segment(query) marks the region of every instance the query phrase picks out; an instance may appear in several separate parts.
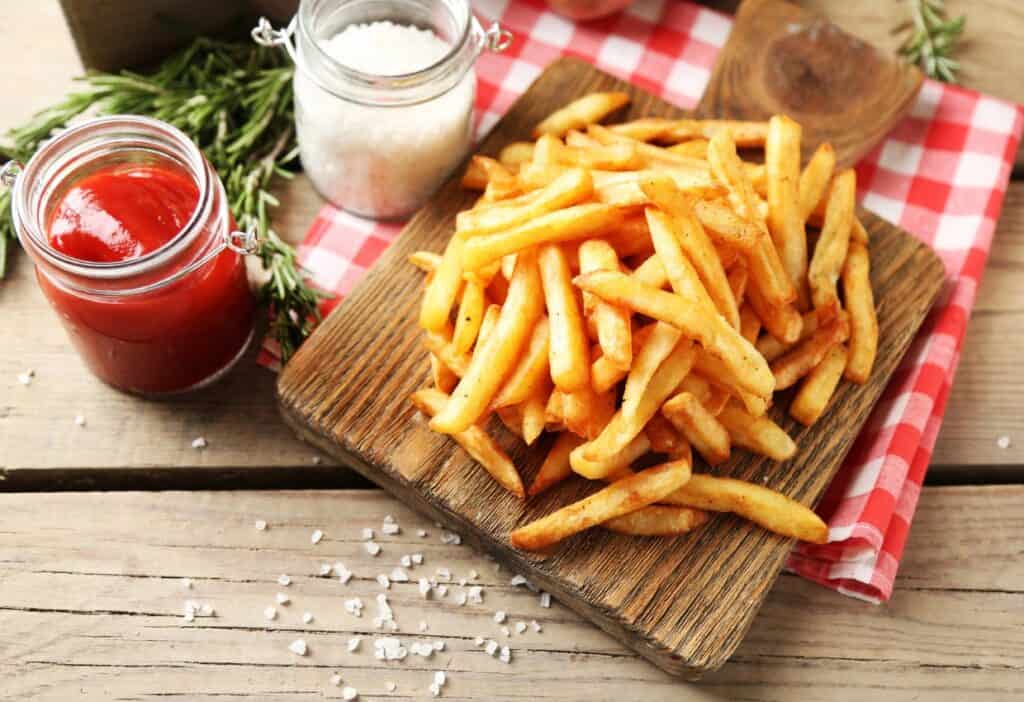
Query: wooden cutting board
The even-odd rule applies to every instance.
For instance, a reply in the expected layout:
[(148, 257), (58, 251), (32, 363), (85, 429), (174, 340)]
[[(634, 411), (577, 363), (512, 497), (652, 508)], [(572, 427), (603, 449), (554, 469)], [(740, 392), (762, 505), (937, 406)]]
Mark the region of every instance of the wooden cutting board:
[[(566, 541), (540, 557), (511, 549), (507, 537), (511, 530), (595, 490), (593, 485), (575, 478), (524, 504), (506, 493), (449, 438), (430, 432), (406, 397), (428, 381), (428, 362), (416, 323), (423, 277), (405, 261), (414, 249), (441, 250), (453, 230), (455, 214), (474, 200), (475, 194), (462, 191), (455, 176), (421, 210), (361, 283), (305, 344), (279, 377), (279, 401), (284, 418), (305, 439), (324, 449), (418, 510), (463, 535), (465, 541), (489, 553), (667, 671), (693, 678), (724, 663), (740, 642), (794, 543), (729, 515), (718, 515), (696, 532), (676, 539), (634, 538), (595, 529)], [(795, 459), (781, 464), (737, 450), (729, 463), (709, 471), (762, 483), (812, 505), (821, 496), (936, 297), (944, 278), (944, 267), (932, 251), (912, 237), (867, 212), (861, 212), (871, 236), (872, 280), (877, 300), (880, 331), (878, 362), (868, 385), (842, 384), (825, 418), (806, 430), (787, 417), (788, 397), (780, 397), (772, 415), (793, 436), (800, 449)], [(577, 59), (553, 62), (487, 137), (480, 150), (492, 155), (510, 141), (526, 138), (539, 120), (574, 97), (596, 90), (627, 90), (634, 98), (624, 118), (683, 115), (682, 111)], [(545, 441), (528, 451), (492, 421), (490, 429), (501, 437), (529, 484), (549, 444)], [(756, 7), (777, 10), (779, 3), (758, 1), (741, 12), (738, 22), (757, 21)], [(817, 123), (829, 128), (831, 117), (816, 121), (801, 113), (812, 139)], [(719, 106), (730, 103), (719, 84), (708, 92)], [(849, 140), (845, 158), (864, 152), (865, 144)], [(784, 28), (794, 21), (789, 11), (780, 14), (786, 39), (795, 33)], [(889, 108), (891, 122), (903, 109)], [(737, 47), (724, 49), (728, 61)]]

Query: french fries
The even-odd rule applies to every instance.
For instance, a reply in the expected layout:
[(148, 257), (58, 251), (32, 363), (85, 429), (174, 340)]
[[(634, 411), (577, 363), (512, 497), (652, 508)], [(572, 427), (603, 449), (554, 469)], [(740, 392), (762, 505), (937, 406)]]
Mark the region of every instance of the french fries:
[(517, 529), (510, 534), (510, 540), (513, 546), (526, 550), (541, 550), (572, 535), (617, 517), (625, 515), (656, 502), (685, 484), (691, 474), (690, 460), (675, 460), (640, 472), (615, 482), (583, 500), (564, 507), (556, 512)]
[(808, 280), (814, 307), (818, 314), (820, 322), (838, 314), (840, 306), (837, 289), (837, 283), (849, 250), (850, 235), (853, 224), (856, 190), (856, 175), (852, 169), (847, 169), (836, 176), (830, 191), (824, 224), (808, 268)]
[(847, 363), (848, 352), (844, 346), (836, 345), (829, 349), (825, 356), (812, 370), (804, 380), (789, 409), (790, 416), (806, 426), (810, 426), (818, 420), (825, 410), (842, 376)]
[[(878, 344), (878, 325), (870, 279), (870, 264), (867, 247), (859, 242), (852, 242), (842, 272), (843, 290), (851, 324), (849, 347), (849, 357), (845, 375), (848, 380), (861, 384), (866, 382), (873, 366)], [(860, 224), (855, 219), (855, 226)]]
[(534, 128), (534, 137), (539, 137), (545, 134), (560, 137), (570, 130), (584, 128), (589, 125), (600, 121), (608, 115), (628, 104), (630, 98), (627, 94), (619, 92), (590, 93), (572, 102), (548, 116)]
[[(560, 483), (585, 479), (608, 482), (597, 493), (514, 530), (509, 539), (516, 548), (540, 550), (594, 526), (631, 536), (674, 536), (699, 528), (713, 511), (732, 512), (777, 533), (823, 544), (829, 529), (811, 510), (779, 492), (734, 478), (691, 473), (693, 454), (727, 474), (739, 454), (752, 451), (773, 462), (794, 459), (799, 447), (776, 422), (775, 392), (797, 386), (787, 412), (807, 426), (820, 420), (842, 381), (867, 382), (877, 353), (879, 328), (870, 281), (869, 234), (855, 216), (856, 181), (852, 170), (836, 174), (832, 145), (822, 144), (801, 170), (801, 125), (781, 115), (764, 122), (647, 118), (605, 127), (598, 123), (629, 101), (624, 93), (595, 93), (575, 101), (537, 125), (534, 142), (513, 142), (497, 158), (472, 157), (462, 183), (484, 194), (458, 217), (444, 253), (416, 251), (408, 259), (426, 274), (419, 320), (430, 362), (430, 387), (412, 396), (434, 430), (453, 436), (508, 490), (519, 496), (561, 491)], [(483, 430), (492, 414), (527, 445), (549, 447), (527, 491), (509, 458)], [(741, 159), (736, 147), (764, 149), (764, 165)], [(805, 224), (823, 229), (811, 251)], [(635, 473), (635, 469), (659, 460), (669, 461)]]
[(564, 392), (574, 392), (589, 386), (590, 353), (577, 291), (572, 285), (569, 266), (564, 253), (558, 245), (547, 244), (539, 249), (538, 260), (550, 327), (549, 362), (551, 377), (556, 387)]
[[(523, 498), (525, 493), (521, 479), (512, 461), (500, 446), (480, 426), (471, 426), (465, 430), (451, 436), (458, 443), (479, 463), (507, 490), (518, 497)], [(414, 405), (424, 414), (429, 417), (435, 416), (442, 411), (450, 400), (442, 391), (434, 389), (422, 389), (412, 394), (411, 399)]]
[(674, 505), (687, 506), (705, 510), (735, 513), (778, 534), (817, 544), (827, 543), (828, 537), (828, 526), (810, 509), (780, 493), (756, 484), (734, 479), (700, 474), (692, 474), (690, 480), (682, 487), (661, 500)]
[(731, 440), (728, 432), (716, 418), (694, 395), (688, 392), (682, 392), (666, 402), (662, 407), (662, 413), (683, 435), (710, 465), (716, 465), (728, 460), (731, 450)]
[(683, 507), (655, 505), (651, 505), (627, 514), (607, 520), (601, 526), (609, 530), (623, 534), (635, 536), (674, 536), (687, 533), (705, 523), (710, 518), (706, 511)]

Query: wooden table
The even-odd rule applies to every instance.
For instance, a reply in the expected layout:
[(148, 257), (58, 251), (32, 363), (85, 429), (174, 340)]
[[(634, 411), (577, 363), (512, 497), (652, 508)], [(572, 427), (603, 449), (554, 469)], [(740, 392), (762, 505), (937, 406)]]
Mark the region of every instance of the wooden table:
[[(0, 287), (0, 491), (0, 555), (0, 699), (217, 699), (303, 700), (342, 696), (329, 680), (336, 671), (363, 699), (423, 699), (434, 670), (448, 670), (445, 698), (476, 700), (531, 698), (559, 700), (800, 699), (1020, 699), (1024, 694), (1024, 446), (1024, 385), (1017, 357), (1024, 342), (1024, 171), (1020, 167), (1010, 187), (947, 413), (892, 601), (880, 608), (856, 602), (788, 575), (780, 578), (745, 643), (723, 669), (694, 686), (669, 678), (557, 604), (542, 609), (535, 594), (509, 585), (510, 574), (464, 547), (441, 544), (438, 531), (389, 498), (363, 483), (293, 438), (275, 413), (272, 375), (249, 360), (223, 383), (205, 392), (164, 403), (142, 402), (107, 389), (84, 371), (36, 287), (26, 258), (15, 255), (10, 276)], [(9, 127), (65, 94), (80, 67), (56, 3), (21, 3), (8, 9), (7, 54), (32, 59), (4, 63), (0, 127)], [(949, 1), (950, 12), (968, 11), (968, 42), (960, 55), (966, 85), (1024, 103), (1024, 61), (1017, 46), (1024, 29), (1024, 7), (1013, 0)], [(429, 660), (413, 654), (402, 664), (378, 662), (372, 654), (375, 578), (415, 551), (424, 553), (424, 565), (408, 569), (414, 580), (447, 566), (456, 581), (477, 570), (484, 604), (457, 606), (457, 582), (445, 598), (423, 601), (414, 583), (395, 583), (389, 593), (403, 639), (446, 642)], [(897, 44), (890, 31), (906, 9), (899, 3), (813, 1), (844, 27), (882, 47)], [(290, 238), (300, 238), (320, 202), (301, 177), (284, 191), (278, 226)], [(379, 528), (386, 513), (400, 521), (402, 534), (378, 538), (384, 550), (374, 559), (361, 545), (362, 527)], [(514, 660), (506, 666), (473, 644), (477, 635), (509, 644)], [(320, 564), (341, 560), (355, 575), (348, 585), (316, 576)], [(216, 616), (185, 622), (181, 613), (188, 598), (212, 604)], [(273, 622), (263, 617), (278, 591), (292, 597)], [(359, 595), (367, 604), (360, 619), (343, 612), (342, 601)], [(512, 635), (506, 640), (492, 616), (497, 609), (508, 611)], [(286, 649), (299, 636), (310, 646), (307, 657)], [(515, 633), (515, 622), (533, 620), (544, 630)], [(21, 386), (15, 376), (31, 367), (37, 374), (31, 386)], [(64, 490), (188, 490), (193, 492), (63, 492)], [(344, 645), (357, 633), (367, 637), (353, 654)], [(210, 443), (204, 452), (190, 448), (200, 434)], [(314, 488), (318, 491), (251, 491), (255, 488)], [(326, 534), (317, 546), (309, 542), (316, 527)], [(293, 579), (287, 588), (275, 581), (284, 572)], [(1000, 435), (1012, 438), (1009, 449), (996, 445)], [(253, 528), (258, 518), (270, 523), (266, 532)]]

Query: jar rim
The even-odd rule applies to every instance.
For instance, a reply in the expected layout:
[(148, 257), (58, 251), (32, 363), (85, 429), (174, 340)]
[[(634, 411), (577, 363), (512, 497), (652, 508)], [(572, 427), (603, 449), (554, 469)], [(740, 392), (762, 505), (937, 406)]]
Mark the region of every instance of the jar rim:
[[(179, 129), (165, 122), (148, 117), (132, 115), (116, 115), (85, 120), (68, 128), (44, 143), (29, 160), (14, 186), (11, 199), (12, 213), (19, 238), (25, 248), (43, 257), (48, 264), (77, 277), (99, 280), (113, 280), (127, 278), (150, 272), (165, 265), (190, 246), (206, 221), (211, 205), (213, 186), (213, 176), (204, 156), (196, 144)], [(95, 140), (124, 138), (130, 136), (136, 139), (136, 145), (145, 142), (155, 146), (157, 136), (170, 138), (160, 144), (173, 148), (175, 156), (181, 158), (199, 193), (197, 203), (188, 220), (173, 237), (159, 247), (138, 257), (114, 262), (89, 261), (72, 257), (54, 248), (37, 216), (38, 203), (30, 198), (40, 197), (53, 189), (32, 187), (36, 177), (44, 175), (44, 169), (63, 158), (69, 158), (69, 150), (86, 149)]]
[(390, 103), (378, 103), (358, 98), (348, 94), (339, 94), (337, 90), (325, 85), (302, 57), (303, 48), (311, 45), (317, 61), (324, 63), (335, 73), (362, 89), (375, 90), (400, 90), (420, 87), (434, 78), (443, 77), (454, 61), (463, 55), (474, 34), (474, 29), (479, 26), (468, 0), (446, 0), (445, 5), (456, 6), (459, 16), (455, 18), (458, 23), (459, 39), (450, 45), (448, 51), (436, 61), (418, 70), (400, 74), (376, 74), (355, 69), (337, 60), (325, 50), (312, 31), (313, 0), (302, 0), (295, 16), (298, 31), (303, 41), (293, 57), (297, 68), (304, 71), (324, 90), (341, 98), (376, 106), (400, 106), (426, 101), (434, 96)]

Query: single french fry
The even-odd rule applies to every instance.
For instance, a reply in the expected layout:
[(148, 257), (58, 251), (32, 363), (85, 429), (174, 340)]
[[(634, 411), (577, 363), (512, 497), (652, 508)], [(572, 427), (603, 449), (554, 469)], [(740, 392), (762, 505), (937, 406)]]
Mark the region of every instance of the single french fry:
[(657, 501), (685, 484), (691, 473), (690, 461), (685, 460), (675, 460), (645, 470), (611, 484), (594, 494), (518, 529), (511, 533), (510, 540), (514, 547), (527, 550), (539, 550), (552, 545), (570, 536), (619, 516), (628, 514)]
[(673, 126), (674, 120), (663, 118), (642, 118), (635, 120), (609, 126), (608, 128), (612, 133), (640, 141), (647, 142), (652, 141), (658, 138)]
[(838, 314), (840, 307), (837, 289), (837, 283), (849, 249), (850, 234), (853, 223), (856, 192), (856, 175), (852, 169), (847, 169), (836, 176), (830, 191), (824, 224), (808, 269), (808, 277), (813, 304), (821, 322)]
[(639, 266), (633, 271), (632, 276), (635, 280), (643, 284), (657, 289), (661, 289), (670, 287), (667, 273), (657, 253), (649, 257)]
[(705, 459), (712, 466), (728, 460), (731, 450), (731, 440), (728, 432), (715, 416), (709, 412), (697, 397), (687, 392), (681, 392), (665, 402), (661, 409), (661, 413), (689, 442)]
[(465, 375), (468, 369), (471, 359), (469, 355), (456, 353), (449, 340), (442, 332), (427, 332), (424, 337), (425, 345), (430, 353), (437, 358), (442, 364), (459, 378)]
[(860, 242), (853, 242), (850, 246), (848, 255), (842, 271), (842, 278), (845, 301), (850, 320), (849, 357), (845, 373), (847, 379), (860, 384), (865, 383), (870, 375), (877, 352), (878, 340), (878, 324), (870, 278), (870, 263), (868, 249)]
[(755, 416), (746, 411), (736, 400), (731, 400), (718, 415), (717, 419), (727, 430), (733, 443), (777, 461), (786, 461), (796, 453), (796, 445), (783, 429), (766, 416)]
[(727, 274), (727, 278), (733, 297), (739, 305), (743, 304), (749, 277), (748, 269), (745, 263), (741, 263), (732, 267)]
[[(548, 147), (550, 155), (554, 163), (575, 167), (598, 170), (619, 171), (638, 170), (646, 164), (638, 152), (636, 145), (625, 142), (591, 145), (585, 147), (566, 145), (556, 140), (554, 148)], [(554, 139), (545, 135), (541, 140)]]
[(819, 364), (829, 350), (833, 347), (845, 342), (849, 338), (850, 326), (848, 317), (844, 314), (821, 326), (808, 338), (771, 364), (772, 372), (775, 377), (777, 390), (782, 390), (792, 386)]
[(597, 237), (621, 225), (625, 218), (624, 209), (609, 205), (592, 203), (573, 206), (537, 217), (511, 229), (475, 237), (466, 241), (461, 253), (461, 264), (468, 270), (475, 270), (503, 257), (534, 246)]
[(646, 168), (659, 168), (663, 166), (677, 167), (694, 171), (703, 172), (708, 170), (708, 166), (704, 159), (678, 154), (665, 148), (646, 143), (642, 140), (637, 140), (627, 135), (616, 132), (609, 128), (597, 124), (588, 126), (588, 136), (603, 145), (622, 144), (632, 145)]
[(521, 194), (521, 188), (516, 177), (498, 161), (489, 157), (474, 154), (471, 158), (462, 182), (463, 187), (467, 189), (484, 189), (484, 201), (501, 200)]
[(706, 160), (708, 144), (708, 140), (703, 138), (697, 138), (668, 147), (668, 150), (677, 154)]
[(459, 236), (468, 238), (510, 229), (540, 216), (584, 201), (590, 197), (593, 192), (593, 182), (589, 172), (581, 169), (569, 169), (547, 186), (518, 206), (489, 207), (464, 211), (458, 214), (456, 220), (456, 231)]
[[(739, 328), (739, 317), (738, 308), (721, 261), (713, 244), (693, 212), (693, 204), (670, 184), (650, 182), (643, 185), (644, 189), (654, 202), (672, 220), (663, 222), (674, 236), (679, 249), (685, 253), (700, 279), (714, 306), (734, 328)], [(648, 215), (648, 224), (657, 251), (658, 243), (654, 238), (651, 215)], [(662, 256), (663, 264), (667, 265), (666, 258)], [(672, 246), (673, 251), (678, 247)]]
[(532, 497), (541, 493), (572, 475), (572, 470), (569, 458), (571, 452), (585, 440), (570, 432), (561, 432), (552, 445), (532, 482), (527, 490), (527, 495)]
[[(597, 438), (580, 447), (584, 457), (590, 460), (597, 460), (620, 453), (642, 430), (690, 370), (697, 354), (697, 348), (688, 340), (682, 340), (650, 377), (648, 382), (630, 392), (630, 379), (627, 379), (627, 388), (621, 408), (614, 415)], [(606, 474), (583, 474), (590, 479), (602, 479)], [(644, 348), (654, 347), (654, 334)]]
[(648, 207), (645, 212), (656, 252), (664, 267), (671, 286), (678, 295), (694, 304), (701, 305), (709, 315), (717, 312), (715, 305), (699, 276), (691, 260), (684, 255), (679, 241), (678, 228), (672, 218), (663, 211)]
[(688, 506), (705, 510), (734, 513), (775, 533), (813, 543), (822, 544), (828, 542), (828, 527), (811, 509), (780, 493), (760, 485), (731, 478), (717, 477), (704, 474), (693, 474), (687, 483), (662, 501), (675, 505)]
[(533, 328), (542, 313), (543, 293), (535, 254), (525, 252), (518, 257), (515, 273), (510, 283), (509, 294), (493, 330), (475, 351), (468, 369), (453, 392), (450, 400), (431, 422), (431, 428), (442, 433), (454, 434), (467, 429), (482, 417), (503, 383), (512, 372), (522, 349), (526, 346)]
[(740, 310), (740, 330), (741, 334), (746, 340), (752, 344), (756, 344), (760, 333), (761, 325), (761, 321), (750, 305), (744, 305)]
[(834, 150), (830, 143), (824, 142), (817, 148), (801, 174), (799, 182), (799, 209), (801, 218), (806, 222), (810, 215), (827, 192), (835, 168), (836, 160)]
[(686, 336), (698, 341), (706, 351), (722, 359), (726, 366), (732, 370), (742, 387), (752, 393), (763, 397), (770, 396), (774, 388), (774, 379), (768, 366), (752, 346), (719, 315), (678, 295), (646, 286), (621, 273), (599, 272), (576, 277), (573, 282), (582, 289), (593, 292), (606, 301), (625, 306), (632, 310), (675, 326)]
[(765, 154), (769, 230), (784, 267), (797, 291), (798, 300), (808, 300), (805, 284), (807, 267), (807, 240), (804, 221), (799, 208), (799, 189), (802, 128), (786, 116), (775, 115), (770, 119)]
[[(742, 386), (735, 372), (720, 359), (706, 352), (701, 352), (695, 363), (694, 370), (713, 384), (739, 399), (750, 413), (756, 416), (764, 415), (771, 403), (771, 395), (760, 395), (751, 392)], [(717, 415), (721, 410), (721, 406), (717, 405), (712, 413)]]
[[(592, 309), (592, 316), (597, 329), (597, 339), (604, 358), (623, 369), (628, 370), (632, 362), (633, 355), (631, 325), (631, 314), (628, 309), (612, 305), (594, 297), (588, 293), (584, 293), (584, 303), (590, 302)], [(580, 273), (588, 273), (601, 270), (620, 271), (620, 266), (618, 257), (613, 247), (604, 240), (589, 240), (582, 243), (579, 248)]]
[(659, 135), (659, 138), (675, 142), (698, 138), (712, 139), (718, 134), (727, 134), (738, 147), (747, 148), (761, 147), (765, 145), (768, 133), (768, 122), (760, 122), (725, 120), (685, 120), (678, 120), (671, 128)]
[[(523, 498), (525, 494), (522, 482), (513, 462), (500, 446), (480, 426), (472, 425), (466, 429), (451, 436), (458, 443), (479, 463), (487, 470), (501, 486), (518, 497)], [(450, 397), (438, 389), (424, 389), (415, 392), (411, 397), (413, 404), (424, 414), (430, 418), (439, 414), (450, 401)]]
[(448, 243), (440, 263), (435, 270), (431, 281), (424, 291), (420, 316), (420, 326), (429, 331), (439, 331), (448, 324), (451, 310), (463, 282), (462, 276), (463, 270), (462, 260), (463, 252), (462, 240), (452, 236)]
[(511, 171), (516, 170), (525, 163), (529, 163), (533, 158), (534, 142), (514, 142), (504, 147), (499, 154), (499, 162)]
[(434, 252), (419, 250), (411, 253), (408, 257), (409, 262), (421, 270), (427, 273), (432, 273), (439, 267), (442, 257)]
[(546, 423), (546, 405), (550, 395), (550, 383), (544, 389), (528, 398), (522, 405), (523, 418), (522, 423), (522, 437), (527, 446), (532, 445), (544, 430)]
[(651, 505), (628, 514), (608, 520), (601, 525), (604, 528), (621, 534), (637, 536), (673, 536), (685, 534), (702, 525), (710, 518), (706, 511), (676, 506)]
[[(477, 348), (481, 347), (484, 342), (493, 330), (501, 314), (501, 305), (493, 303), (487, 306), (480, 328), (477, 335), (477, 340), (476, 344)], [(503, 279), (501, 275), (498, 277)]]
[(661, 414), (655, 414), (648, 422), (644, 429), (650, 441), (652, 452), (673, 455), (682, 450), (685, 439), (675, 427)]
[(600, 476), (607, 477), (628, 468), (632, 462), (647, 454), (651, 448), (650, 442), (645, 432), (641, 432), (623, 449), (617, 453), (593, 458), (587, 457), (583, 449), (586, 443), (573, 450), (570, 455), (570, 462), (574, 472), (585, 477), (590, 476)]
[(464, 285), (453, 334), (452, 344), (456, 353), (468, 353), (476, 341), (485, 311), (486, 301), (483, 287), (477, 283), (466, 282)]
[(762, 289), (757, 286), (748, 283), (746, 294), (746, 301), (752, 308), (770, 334), (787, 343), (796, 342), (802, 330), (802, 316), (793, 304), (775, 305), (764, 297)]
[(803, 381), (789, 408), (789, 412), (792, 417), (806, 426), (814, 424), (824, 412), (843, 374), (847, 361), (847, 349), (841, 344), (831, 348), (822, 360), (807, 376)]
[(869, 235), (860, 218), (855, 216), (851, 228), (851, 243), (855, 242), (866, 247), (869, 245)]
[(458, 376), (439, 359), (437, 355), (432, 353), (429, 355), (432, 379), (435, 387), (448, 395), (456, 385), (458, 381)]
[(718, 244), (724, 244), (748, 253), (753, 251), (758, 245), (762, 238), (762, 233), (757, 226), (737, 214), (723, 201), (709, 201), (703, 200), (695, 203), (694, 211), (698, 219), (705, 228), (710, 237)]
[(492, 402), (491, 407), (495, 409), (524, 402), (530, 397), (539, 393), (549, 380), (549, 359), (550, 329), (547, 316), (542, 316), (533, 329), (528, 343), (511, 374)]
[(586, 334), (580, 300), (571, 282), (571, 273), (563, 250), (558, 245), (547, 245), (540, 248), (538, 259), (550, 327), (549, 362), (551, 377), (556, 387), (565, 392), (572, 392), (589, 386), (589, 345)]
[(618, 92), (595, 92), (577, 99), (551, 114), (535, 127), (533, 135), (535, 138), (547, 134), (558, 137), (562, 136), (571, 129), (581, 129), (590, 124), (598, 122), (608, 115), (629, 103), (629, 97), (626, 93)]
[(801, 330), (797, 339), (789, 343), (780, 341), (770, 333), (762, 335), (755, 345), (759, 353), (770, 363), (777, 359), (813, 334), (818, 328), (817, 314), (813, 310), (801, 316)]

